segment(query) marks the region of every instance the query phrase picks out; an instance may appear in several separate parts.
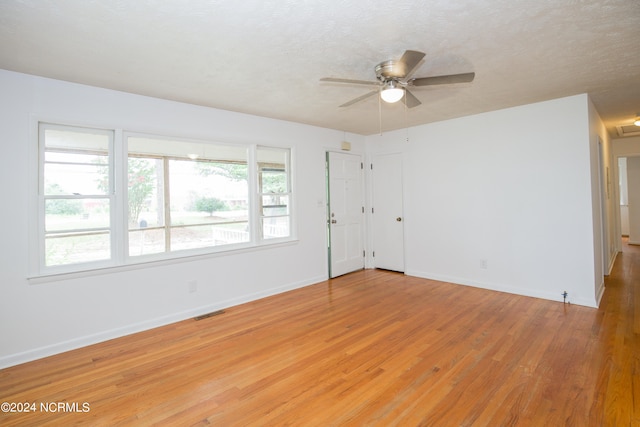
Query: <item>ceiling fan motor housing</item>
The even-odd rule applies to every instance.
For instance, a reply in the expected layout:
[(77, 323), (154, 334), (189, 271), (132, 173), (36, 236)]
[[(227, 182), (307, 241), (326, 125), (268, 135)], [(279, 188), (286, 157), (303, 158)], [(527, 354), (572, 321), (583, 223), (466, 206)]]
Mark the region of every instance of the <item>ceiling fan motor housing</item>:
[(391, 79), (396, 80), (400, 79), (405, 77), (406, 73), (404, 69), (405, 67), (397, 62), (399, 61), (389, 60), (380, 63), (375, 67), (375, 71), (377, 79), (382, 82), (386, 82)]

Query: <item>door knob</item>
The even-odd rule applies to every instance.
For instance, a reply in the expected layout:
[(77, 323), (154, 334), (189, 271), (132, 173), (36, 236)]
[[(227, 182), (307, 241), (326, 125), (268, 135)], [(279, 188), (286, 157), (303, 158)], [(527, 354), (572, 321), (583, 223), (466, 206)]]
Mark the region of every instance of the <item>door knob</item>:
[(402, 220), (402, 218), (401, 217), (397, 217), (396, 220), (396, 221), (401, 222)]

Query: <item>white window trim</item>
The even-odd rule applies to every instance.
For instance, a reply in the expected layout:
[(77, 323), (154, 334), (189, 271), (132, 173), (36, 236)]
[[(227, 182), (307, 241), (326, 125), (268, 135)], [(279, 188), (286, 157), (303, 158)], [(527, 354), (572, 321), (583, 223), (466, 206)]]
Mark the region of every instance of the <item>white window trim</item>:
[[(29, 238), (30, 256), (28, 280), (30, 284), (48, 283), (54, 281), (91, 276), (185, 262), (191, 262), (204, 259), (256, 251), (298, 243), (296, 213), (295, 174), (293, 169), (295, 148), (287, 146), (225, 142), (212, 139), (195, 139), (136, 132), (114, 127), (69, 124), (64, 121), (32, 118), (35, 144), (31, 154), (31, 164), (30, 202), (35, 208), (29, 218), (31, 232)], [(176, 140), (180, 141), (247, 147), (248, 179), (250, 211), (249, 218), (250, 242), (184, 250), (134, 257), (130, 257), (127, 253), (128, 238), (126, 193), (127, 187), (125, 178), (128, 155), (126, 138), (132, 135)], [(45, 219), (43, 190), (44, 144), (41, 144), (40, 124), (65, 129), (82, 128), (98, 131), (113, 132), (110, 142), (111, 192), (114, 199), (111, 211), (111, 234), (112, 256), (110, 260), (48, 267), (44, 265), (44, 223)], [(289, 236), (280, 238), (264, 239), (259, 232), (261, 227), (257, 201), (260, 196), (257, 181), (256, 152), (258, 147), (288, 150), (288, 160), (287, 169), (290, 188), (290, 225)]]
[(285, 147), (278, 147), (263, 145), (261, 144), (256, 146), (256, 150), (253, 151), (257, 153), (257, 149), (262, 148), (273, 150), (289, 150), (285, 165), (288, 181), (287, 185), (288, 189), (289, 203), (288, 207), (289, 211), (289, 215), (279, 215), (282, 217), (288, 217), (289, 221), (290, 235), (287, 237), (265, 239), (263, 235), (262, 219), (266, 217), (262, 213), (262, 201), (260, 200), (265, 193), (260, 193), (260, 186), (258, 183), (258, 165), (257, 161), (254, 161), (256, 178), (254, 178), (256, 199), (258, 199), (254, 205), (256, 213), (256, 226), (260, 228), (255, 235), (259, 237), (262, 242), (274, 242), (274, 243), (287, 241), (293, 236), (297, 236), (294, 230), (296, 230), (293, 218), (294, 218), (294, 202), (296, 199), (293, 192), (293, 173), (291, 165), (293, 164), (293, 149)]
[(97, 268), (45, 274), (27, 277), (28, 283), (34, 285), (48, 283), (64, 280), (75, 279), (122, 272), (127, 271), (132, 271), (149, 268), (153, 268), (183, 263), (194, 262), (228, 256), (262, 251), (268, 249), (291, 246), (299, 243), (298, 239), (289, 239), (291, 240), (280, 242), (271, 242), (260, 245), (249, 246), (242, 248), (235, 248), (222, 251), (199, 254), (183, 254), (169, 258), (163, 259), (146, 259), (143, 261), (119, 265)]
[[(116, 144), (116, 137), (114, 129), (63, 124), (46, 121), (38, 121), (36, 129), (37, 137), (36, 141), (38, 154), (36, 158), (37, 164), (37, 191), (35, 196), (37, 200), (37, 225), (34, 227), (37, 241), (37, 252), (34, 256), (36, 260), (37, 275), (53, 275), (72, 271), (97, 269), (115, 266), (117, 261), (114, 255), (114, 251), (117, 235), (117, 224), (113, 219), (117, 215), (115, 211), (117, 197), (114, 191), (114, 148)], [(103, 133), (109, 137), (109, 159), (110, 181), (109, 185), (110, 193), (107, 198), (110, 202), (110, 238), (111, 256), (108, 260), (92, 261), (80, 264), (74, 264), (59, 266), (45, 266), (45, 241), (44, 237), (45, 223), (45, 216), (44, 209), (45, 205), (44, 186), (44, 166), (45, 146), (41, 143), (43, 135), (45, 129), (72, 129), (76, 130), (83, 129), (94, 132)]]

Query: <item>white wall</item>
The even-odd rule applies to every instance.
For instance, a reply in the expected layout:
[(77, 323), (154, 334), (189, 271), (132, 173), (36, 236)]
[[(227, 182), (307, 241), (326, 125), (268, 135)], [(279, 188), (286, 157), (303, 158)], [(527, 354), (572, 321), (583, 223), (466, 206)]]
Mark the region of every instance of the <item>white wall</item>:
[[(0, 178), (4, 184), (0, 221), (4, 225), (0, 250), (0, 368), (10, 365), (171, 322), (326, 279), (327, 275), (324, 151), (340, 149), (343, 132), (139, 96), (8, 72), (0, 70), (0, 129)], [(591, 111), (587, 95), (582, 95), (456, 119), (370, 137), (347, 135), (355, 153), (402, 152), (404, 157), (406, 274), (562, 301), (561, 292), (568, 291), (571, 302), (596, 307), (602, 254), (598, 247), (592, 166), (595, 135), (601, 125)], [(237, 141), (293, 147), (299, 241), (291, 244), (96, 275), (36, 284), (28, 281), (29, 218), (33, 213), (32, 187), (36, 182), (35, 170), (36, 124), (38, 120), (111, 128), (225, 142)], [(198, 292), (188, 293), (188, 282), (198, 280)], [(481, 268), (481, 260), (487, 260), (487, 269)]]
[[(0, 163), (0, 178), (3, 185), (0, 219), (3, 229), (0, 245), (0, 368), (99, 341), (183, 319), (271, 294), (321, 281), (327, 277), (324, 152), (328, 149), (338, 150), (345, 136), (342, 132), (139, 96), (14, 73), (0, 70)], [(267, 144), (293, 147), (294, 171), (299, 240), (294, 243), (231, 254), (150, 266), (129, 270), (35, 284), (28, 281), (29, 218), (33, 213), (33, 186), (36, 182), (36, 125), (38, 120), (136, 131), (216, 141)], [(363, 152), (364, 137), (348, 134), (355, 152)], [(187, 282), (198, 280), (198, 292), (189, 294)]]
[[(404, 153), (405, 175), (405, 216), (406, 274), (561, 301), (563, 291), (567, 291), (571, 302), (588, 306), (597, 306), (597, 295), (602, 276), (596, 277), (596, 259), (602, 255), (600, 249), (594, 246), (594, 231), (589, 108), (587, 94), (420, 126), (408, 130), (404, 130), (367, 138), (368, 153), (398, 151)], [(482, 268), (482, 260), (486, 260), (487, 268)]]
[(595, 297), (598, 303), (604, 291), (604, 276), (609, 274), (612, 269), (618, 250), (618, 245), (615, 239), (616, 231), (616, 225), (619, 219), (615, 214), (615, 190), (613, 186), (614, 165), (611, 153), (611, 142), (605, 126), (592, 102), (588, 98), (588, 116), (589, 122), (588, 133), (591, 161), (591, 183), (592, 201), (594, 262), (593, 279), (595, 283)]

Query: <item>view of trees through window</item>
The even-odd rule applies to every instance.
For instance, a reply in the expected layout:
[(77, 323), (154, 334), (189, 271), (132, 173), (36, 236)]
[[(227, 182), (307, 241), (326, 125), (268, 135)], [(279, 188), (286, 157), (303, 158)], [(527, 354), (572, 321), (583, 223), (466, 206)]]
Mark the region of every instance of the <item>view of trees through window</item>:
[[(126, 177), (126, 220), (119, 221), (127, 230), (125, 257), (138, 257), (184, 250), (241, 244), (256, 241), (290, 236), (290, 208), (289, 149), (254, 147), (257, 161), (251, 174), (248, 162), (250, 146), (219, 145), (203, 142), (179, 141), (156, 137), (130, 135), (125, 137), (127, 150)], [(45, 266), (56, 266), (109, 259), (113, 257), (112, 238), (119, 216), (113, 217), (118, 191), (114, 184), (119, 180), (113, 164), (113, 132), (51, 126), (41, 129), (41, 139), (44, 143), (43, 181)], [(259, 236), (251, 237), (251, 221), (256, 221)], [(257, 191), (257, 206), (252, 209), (250, 191)], [(255, 176), (257, 182), (252, 187), (250, 176)]]

